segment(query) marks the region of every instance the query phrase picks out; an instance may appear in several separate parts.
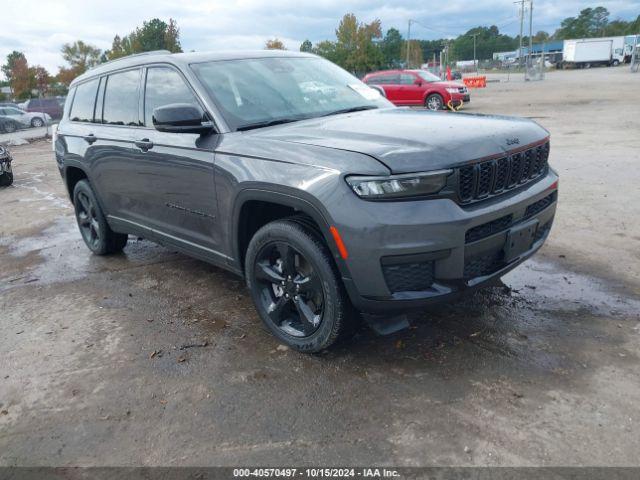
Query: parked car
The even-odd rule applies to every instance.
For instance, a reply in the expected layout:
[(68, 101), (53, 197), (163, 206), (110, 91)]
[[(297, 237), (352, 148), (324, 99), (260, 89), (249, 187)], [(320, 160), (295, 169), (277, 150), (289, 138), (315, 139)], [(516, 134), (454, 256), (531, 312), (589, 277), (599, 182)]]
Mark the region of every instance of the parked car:
[(437, 76), (425, 70), (388, 70), (368, 74), (362, 79), (366, 84), (384, 89), (386, 98), (397, 106), (414, 106), (421, 105), (435, 111), (445, 109), (450, 105), (456, 107), (465, 102), (470, 102), (470, 95), (465, 85), (457, 82), (443, 81)]
[(28, 112), (38, 113), (43, 112), (50, 116), (53, 119), (60, 119), (62, 116), (63, 108), (57, 98), (32, 98), (26, 102), (24, 109)]
[(12, 133), (19, 129), (24, 128), (22, 124), (11, 118), (3, 116), (0, 116), (0, 133)]
[[(360, 312), (403, 311), (445, 301), (494, 281), (535, 253), (548, 237), (556, 208), (558, 176), (548, 165), (549, 133), (532, 120), (500, 116), (440, 115), (427, 111), (398, 108), (349, 73), (314, 54), (268, 50), (224, 53), (141, 54), (104, 63), (73, 80), (64, 115), (54, 136), (55, 159), (74, 207), (79, 230), (88, 248), (98, 256), (123, 251), (131, 233), (163, 244), (244, 276), (261, 320), (279, 340), (302, 352), (318, 352), (354, 332)], [(302, 84), (315, 81), (333, 90), (331, 97)]]
[(39, 112), (27, 112), (16, 107), (0, 107), (0, 116), (9, 118), (22, 125), (28, 127), (42, 127), (51, 121), (51, 117), (47, 113)]
[(1, 145), (0, 146), (0, 187), (8, 186), (13, 183), (13, 175), (11, 163), (12, 162), (12, 158), (7, 148)]

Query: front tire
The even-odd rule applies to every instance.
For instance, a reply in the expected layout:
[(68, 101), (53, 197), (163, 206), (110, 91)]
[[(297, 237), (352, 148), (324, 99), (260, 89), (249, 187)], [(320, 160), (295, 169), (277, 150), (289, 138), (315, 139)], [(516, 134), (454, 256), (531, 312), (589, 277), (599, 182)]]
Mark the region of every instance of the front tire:
[(44, 120), (36, 117), (31, 120), (31, 126), (35, 128), (38, 128), (44, 126)]
[(258, 313), (266, 327), (280, 340), (295, 350), (310, 353), (322, 351), (351, 333), (355, 317), (330, 252), (319, 236), (300, 222), (291, 219), (271, 222), (258, 230), (251, 240), (245, 257), (245, 271), (246, 281)]
[(425, 103), (426, 108), (433, 111), (439, 111), (443, 109), (444, 105), (444, 101), (442, 96), (436, 93), (431, 94), (426, 98)]
[(109, 226), (98, 202), (96, 196), (87, 180), (81, 180), (76, 185), (74, 189), (73, 200), (76, 218), (80, 232), (85, 243), (92, 252), (97, 255), (104, 255), (119, 252), (124, 248), (127, 242), (128, 235), (113, 232)]

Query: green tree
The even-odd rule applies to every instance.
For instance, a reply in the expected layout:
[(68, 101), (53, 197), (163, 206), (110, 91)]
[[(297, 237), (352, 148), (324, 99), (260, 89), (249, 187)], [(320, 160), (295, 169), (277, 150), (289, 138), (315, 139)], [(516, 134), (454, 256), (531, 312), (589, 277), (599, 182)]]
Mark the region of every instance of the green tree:
[(409, 41), (404, 41), (402, 45), (401, 57), (403, 62), (406, 62), (407, 52), (407, 46), (410, 45), (409, 50), (409, 62), (406, 68), (420, 68), (424, 61), (423, 54), (419, 40), (413, 39)]
[(137, 28), (129, 34), (123, 37), (116, 35), (113, 40), (111, 48), (103, 56), (103, 60), (111, 60), (132, 54), (156, 50), (167, 50), (173, 53), (182, 52), (180, 41), (180, 31), (176, 21), (170, 18), (168, 23), (156, 18), (154, 18), (148, 21), (144, 21), (142, 26)]
[(378, 68), (383, 64), (384, 58), (379, 46), (374, 43), (374, 39), (378, 39), (382, 37), (381, 22), (377, 19), (368, 24), (358, 22), (354, 14), (345, 14), (336, 30), (335, 57), (334, 61), (347, 70), (355, 74), (362, 74), (373, 69)]
[(559, 29), (555, 32), (554, 37), (559, 39), (576, 38), (586, 38), (600, 36), (604, 36), (608, 22), (609, 12), (605, 7), (599, 6), (594, 8), (587, 8), (582, 10), (577, 17), (568, 17), (563, 20)]
[(302, 42), (302, 43), (300, 47), (300, 51), (309, 53), (313, 51), (313, 46), (310, 40), (306, 39)]
[(10, 87), (11, 85), (12, 75), (17, 62), (24, 60), (26, 64), (26, 58), (24, 53), (17, 51), (13, 51), (7, 55), (6, 60), (6, 64), (2, 65), (1, 69), (7, 81)]
[(549, 34), (545, 31), (538, 31), (533, 37), (533, 43), (539, 43), (548, 42), (551, 38)]
[(70, 66), (73, 71), (78, 75), (82, 74), (88, 69), (94, 66), (100, 62), (101, 50), (80, 40), (72, 43), (67, 43), (62, 46), (61, 51), (63, 58)]
[(313, 53), (335, 63), (339, 63), (336, 43), (328, 40), (323, 40), (325, 41), (318, 42), (313, 49)]
[(403, 46), (403, 40), (402, 36), (398, 30), (394, 28), (387, 29), (387, 31), (381, 43), (381, 48), (384, 59), (384, 63), (387, 67), (392, 68), (399, 66), (402, 60), (401, 53)]

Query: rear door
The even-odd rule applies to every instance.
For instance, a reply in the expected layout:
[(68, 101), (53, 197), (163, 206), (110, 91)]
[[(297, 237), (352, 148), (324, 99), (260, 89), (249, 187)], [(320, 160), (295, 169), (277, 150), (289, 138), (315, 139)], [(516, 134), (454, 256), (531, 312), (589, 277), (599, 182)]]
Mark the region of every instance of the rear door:
[(388, 100), (395, 104), (400, 100), (399, 91), (399, 74), (395, 73), (389, 73), (379, 76), (379, 83), (384, 89)]
[[(139, 173), (140, 152), (135, 145), (135, 140), (140, 137), (142, 123), (140, 113), (141, 91), (141, 68), (135, 68), (112, 73), (101, 78), (97, 96), (97, 102), (95, 112), (95, 122), (85, 131), (85, 141), (90, 145), (86, 159), (90, 163), (92, 183), (102, 202), (102, 206), (109, 218), (142, 224), (146, 221), (149, 204), (141, 187), (143, 179)], [(71, 117), (74, 117), (72, 105)]]
[(181, 73), (172, 66), (166, 65), (148, 66), (145, 73), (143, 116), (144, 128), (137, 130), (139, 146), (136, 153), (137, 173), (140, 178), (139, 187), (147, 205), (146, 220), (150, 227), (167, 236), (206, 250), (205, 254), (216, 254), (217, 248), (215, 235), (217, 207), (214, 183), (214, 148), (217, 141), (217, 134), (206, 135), (158, 132), (153, 125), (153, 110), (158, 107), (176, 103), (191, 104), (205, 112), (195, 93)]

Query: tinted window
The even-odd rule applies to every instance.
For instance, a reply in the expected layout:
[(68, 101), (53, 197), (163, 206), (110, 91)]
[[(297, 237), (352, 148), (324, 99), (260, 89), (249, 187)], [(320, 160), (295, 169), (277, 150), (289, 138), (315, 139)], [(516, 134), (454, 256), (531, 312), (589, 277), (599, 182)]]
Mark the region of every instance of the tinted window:
[(391, 73), (393, 74), (385, 74), (374, 77), (370, 83), (381, 84), (391, 84), (398, 83), (399, 78), (399, 74), (395, 74)]
[(145, 124), (148, 126), (153, 126), (152, 118), (153, 110), (160, 106), (177, 103), (187, 103), (199, 106), (198, 102), (192, 92), (179, 74), (174, 69), (163, 67), (150, 68), (147, 73), (145, 100)]
[(103, 123), (115, 125), (124, 125), (135, 126), (139, 125), (138, 104), (139, 106), (139, 70), (133, 70), (109, 75), (106, 86), (104, 98), (103, 117)]
[(70, 119), (73, 121), (88, 122), (93, 122), (94, 112), (94, 108), (98, 84), (98, 80), (96, 79), (79, 85), (76, 90), (70, 114)]
[(400, 84), (409, 85), (413, 84), (415, 80), (415, 78), (413, 75), (407, 74), (401, 74), (400, 77)]

